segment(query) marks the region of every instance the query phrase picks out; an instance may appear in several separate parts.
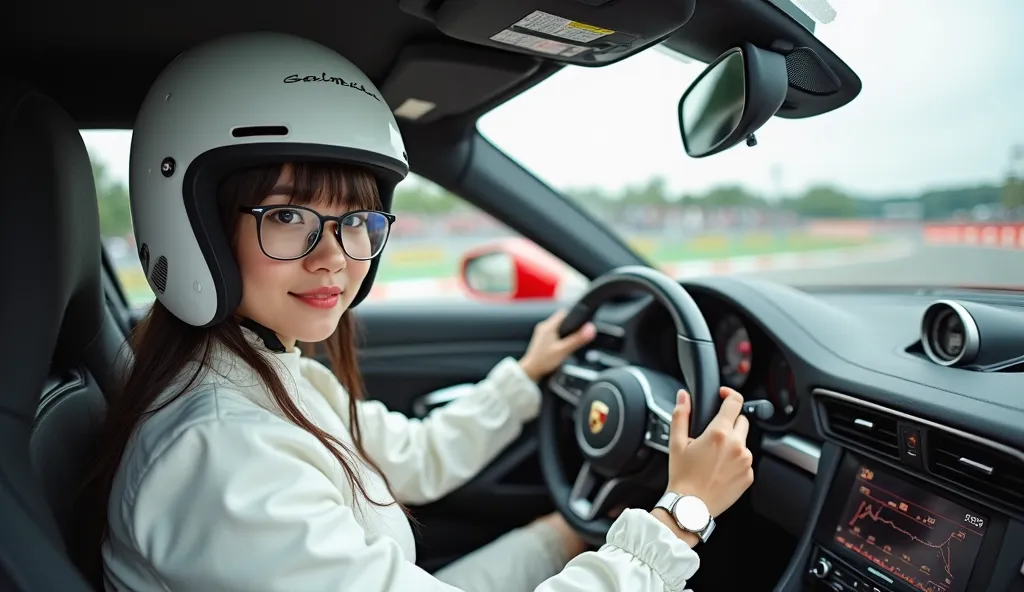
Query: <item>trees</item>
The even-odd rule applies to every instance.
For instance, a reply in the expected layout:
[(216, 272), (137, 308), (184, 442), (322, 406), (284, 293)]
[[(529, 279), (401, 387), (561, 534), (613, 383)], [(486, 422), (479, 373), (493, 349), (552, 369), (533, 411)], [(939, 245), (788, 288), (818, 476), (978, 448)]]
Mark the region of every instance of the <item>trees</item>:
[[(566, 193), (586, 209), (611, 213), (635, 206), (766, 209), (789, 211), (806, 218), (882, 217), (888, 203), (920, 202), (924, 218), (932, 220), (948, 219), (978, 206), (1002, 203), (1009, 208), (1024, 207), (1024, 182), (1012, 175), (1004, 185), (989, 185), (931, 190), (914, 195), (872, 199), (852, 196), (839, 188), (825, 185), (815, 186), (798, 195), (780, 200), (770, 200), (737, 184), (721, 185), (699, 195), (674, 193), (663, 178), (655, 177), (645, 183), (629, 186), (619, 191), (608, 191), (593, 187), (570, 189)], [(104, 236), (129, 236), (132, 230), (128, 190), (124, 183), (110, 175), (105, 162), (93, 159), (93, 172), (96, 184), (101, 226)], [(471, 206), (445, 190), (429, 182), (413, 177), (399, 185), (395, 193), (393, 208), (397, 213), (440, 215), (473, 210)]]
[(855, 199), (832, 187), (826, 186), (816, 186), (811, 188), (802, 195), (794, 199), (786, 200), (785, 207), (801, 216), (811, 218), (849, 218), (858, 216), (858, 207)]
[(463, 201), (457, 198), (447, 191), (433, 184), (413, 179), (409, 179), (398, 186), (395, 191), (392, 207), (394, 211), (427, 214), (443, 214), (453, 212), (465, 207)]
[(96, 186), (101, 230), (104, 236), (117, 236), (126, 237), (132, 233), (130, 206), (127, 187), (109, 174), (105, 163), (93, 158), (92, 163), (92, 170)]

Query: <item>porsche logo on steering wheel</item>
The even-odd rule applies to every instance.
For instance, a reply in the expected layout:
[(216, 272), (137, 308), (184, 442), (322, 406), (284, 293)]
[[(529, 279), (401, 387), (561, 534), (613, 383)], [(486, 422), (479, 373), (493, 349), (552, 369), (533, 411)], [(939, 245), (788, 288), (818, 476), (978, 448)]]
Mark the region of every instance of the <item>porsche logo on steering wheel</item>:
[(592, 434), (597, 434), (601, 432), (607, 420), (609, 408), (606, 404), (598, 400), (591, 402), (589, 413), (589, 428)]

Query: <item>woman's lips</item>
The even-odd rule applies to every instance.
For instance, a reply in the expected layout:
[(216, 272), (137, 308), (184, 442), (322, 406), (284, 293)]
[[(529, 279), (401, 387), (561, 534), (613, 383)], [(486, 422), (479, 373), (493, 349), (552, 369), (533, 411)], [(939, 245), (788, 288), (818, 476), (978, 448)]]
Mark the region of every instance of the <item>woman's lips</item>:
[(336, 306), (340, 298), (341, 290), (337, 287), (331, 286), (298, 293), (292, 292), (289, 294), (305, 304), (318, 309), (330, 309)]

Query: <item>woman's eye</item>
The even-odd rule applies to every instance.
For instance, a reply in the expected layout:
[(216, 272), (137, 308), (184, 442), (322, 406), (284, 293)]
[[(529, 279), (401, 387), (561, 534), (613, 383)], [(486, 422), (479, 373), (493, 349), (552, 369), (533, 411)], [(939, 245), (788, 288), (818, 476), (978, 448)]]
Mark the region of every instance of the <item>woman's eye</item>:
[(348, 215), (343, 220), (343, 225), (346, 227), (356, 227), (354, 228), (365, 226), (366, 221), (364, 215)]
[(271, 216), (274, 221), (286, 224), (303, 224), (302, 214), (297, 211), (293, 210), (278, 210), (271, 213)]

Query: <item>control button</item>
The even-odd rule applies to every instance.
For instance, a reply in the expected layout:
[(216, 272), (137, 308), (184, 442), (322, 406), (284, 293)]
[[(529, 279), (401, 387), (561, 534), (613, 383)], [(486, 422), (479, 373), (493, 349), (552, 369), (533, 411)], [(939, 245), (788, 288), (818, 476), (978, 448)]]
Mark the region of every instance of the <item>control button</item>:
[(901, 441), (905, 462), (916, 467), (920, 467), (922, 463), (920, 452), (922, 446), (921, 441), (920, 429), (909, 426), (900, 426)]
[(902, 439), (905, 447), (908, 451), (912, 450), (917, 451), (920, 447), (920, 433), (917, 428), (909, 427), (901, 427)]
[(860, 583), (856, 578), (849, 574), (839, 567), (835, 567), (832, 572), (832, 576), (835, 581), (839, 582), (847, 588), (844, 589), (853, 590), (860, 590)]
[(552, 377), (551, 388), (561, 397), (570, 402), (578, 402), (590, 385), (591, 371), (584, 368), (571, 367), (566, 365), (556, 374)]
[(651, 447), (664, 452), (668, 452), (668, 446), (670, 431), (670, 426), (658, 417), (652, 413), (649, 416), (647, 428), (645, 435), (645, 442)]
[(832, 567), (831, 563), (825, 557), (819, 557), (814, 566), (810, 571), (810, 574), (820, 579), (823, 579), (831, 573)]
[[(867, 567), (867, 571), (872, 574), (885, 581), (889, 584), (893, 584), (894, 580), (883, 574), (874, 568), (872, 567)], [(879, 589), (877, 592), (881, 592)]]

